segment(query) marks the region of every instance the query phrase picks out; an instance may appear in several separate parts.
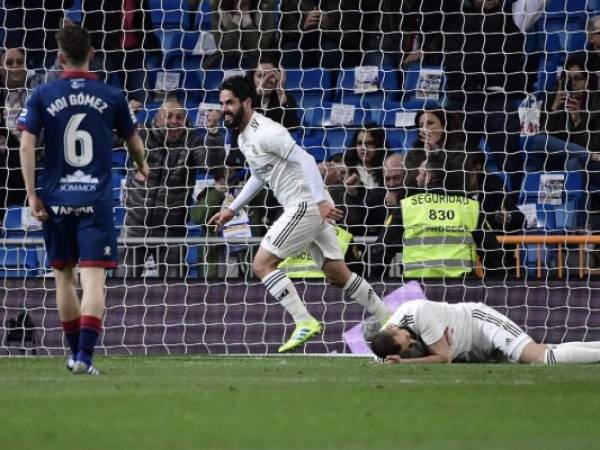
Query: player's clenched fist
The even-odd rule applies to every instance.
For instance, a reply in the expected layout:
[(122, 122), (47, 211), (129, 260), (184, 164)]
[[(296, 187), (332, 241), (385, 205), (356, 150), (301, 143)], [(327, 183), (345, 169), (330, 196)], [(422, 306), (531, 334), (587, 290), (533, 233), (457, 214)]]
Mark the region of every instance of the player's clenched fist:
[(224, 208), (224, 209), (212, 216), (209, 220), (207, 225), (214, 225), (216, 232), (220, 231), (226, 223), (230, 221), (235, 215), (234, 211), (229, 208)]

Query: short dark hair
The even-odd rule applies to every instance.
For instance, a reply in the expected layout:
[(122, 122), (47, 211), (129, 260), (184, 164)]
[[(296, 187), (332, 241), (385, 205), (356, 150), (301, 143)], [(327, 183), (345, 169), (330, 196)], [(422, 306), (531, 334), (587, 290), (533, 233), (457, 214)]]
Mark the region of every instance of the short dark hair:
[(278, 51), (274, 50), (270, 50), (261, 52), (257, 65), (262, 64), (270, 64), (276, 68), (278, 68), (281, 63), (281, 55)]
[(236, 97), (242, 102), (249, 98), (252, 98), (252, 103), (254, 106), (256, 97), (256, 92), (255, 88), (250, 80), (244, 76), (240, 75), (236, 75), (226, 79), (220, 86), (219, 91), (227, 90), (231, 91), (234, 95)]
[(373, 353), (380, 358), (384, 359), (388, 356), (393, 355), (398, 355), (400, 351), (400, 346), (394, 341), (394, 337), (389, 331), (385, 330), (381, 330), (374, 335), (371, 342), (370, 346)]
[(427, 154), (425, 168), (430, 178), (431, 185), (426, 188), (441, 188), (447, 191), (457, 193), (461, 193), (465, 191), (465, 162), (466, 154), (451, 155), (447, 152), (443, 150), (437, 150)]
[(70, 62), (76, 65), (82, 64), (86, 62), (91, 48), (91, 41), (89, 33), (83, 28), (77, 25), (67, 25), (56, 33), (56, 40), (60, 48)]

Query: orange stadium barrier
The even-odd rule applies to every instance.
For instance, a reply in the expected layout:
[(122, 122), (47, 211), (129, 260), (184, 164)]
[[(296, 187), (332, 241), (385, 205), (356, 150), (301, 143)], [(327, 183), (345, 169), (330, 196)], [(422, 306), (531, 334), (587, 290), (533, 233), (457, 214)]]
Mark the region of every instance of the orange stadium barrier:
[[(585, 274), (587, 270), (584, 266), (584, 252), (586, 244), (600, 244), (600, 236), (594, 235), (502, 235), (497, 237), (500, 244), (515, 245), (516, 278), (521, 278), (521, 256), (520, 251), (522, 245), (532, 244), (536, 246), (536, 275), (539, 280), (542, 276), (542, 245), (557, 245), (557, 269), (559, 278), (563, 278), (564, 273), (563, 256), (563, 246), (568, 245), (578, 245), (579, 253), (579, 262), (578, 266), (579, 278), (584, 278)], [(476, 270), (476, 276), (483, 277), (483, 267), (478, 259)]]

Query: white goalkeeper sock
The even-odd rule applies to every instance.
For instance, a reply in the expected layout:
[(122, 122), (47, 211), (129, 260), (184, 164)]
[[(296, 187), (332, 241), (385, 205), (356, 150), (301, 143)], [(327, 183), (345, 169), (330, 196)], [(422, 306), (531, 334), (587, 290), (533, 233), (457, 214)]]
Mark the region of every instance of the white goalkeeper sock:
[(375, 292), (371, 285), (361, 277), (354, 273), (353, 273), (343, 288), (348, 297), (362, 305), (369, 313), (374, 314), (379, 321), (384, 322), (390, 317), (391, 313), (386, 306)]
[(570, 347), (576, 347), (583, 348), (596, 349), (600, 350), (600, 341), (596, 341), (584, 342), (577, 341), (575, 342), (567, 342), (560, 344), (549, 344), (549, 347), (553, 349), (563, 348)]
[(555, 348), (546, 350), (544, 360), (544, 364), (549, 365), (571, 363), (595, 363), (600, 362), (600, 349), (596, 348), (590, 348), (575, 346), (562, 346), (562, 345)]
[(277, 299), (287, 312), (291, 314), (295, 323), (297, 323), (314, 319), (307, 310), (304, 304), (300, 298), (291, 280), (287, 277), (283, 271), (279, 270), (275, 270), (267, 275), (261, 280), (271, 295)]

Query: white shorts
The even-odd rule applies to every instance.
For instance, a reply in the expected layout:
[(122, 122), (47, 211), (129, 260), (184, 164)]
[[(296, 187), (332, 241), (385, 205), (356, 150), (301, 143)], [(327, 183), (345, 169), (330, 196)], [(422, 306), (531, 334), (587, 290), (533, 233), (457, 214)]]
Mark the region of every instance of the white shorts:
[(488, 306), (483, 304), (478, 304), (472, 311), (472, 316), (474, 320), (474, 325), (479, 331), (479, 339), (482, 347), (486, 347), (491, 351), (498, 350), (504, 354), (508, 360), (515, 363), (519, 361), (522, 352), (526, 345), (534, 340), (511, 320), (507, 317)]
[(326, 259), (335, 260), (343, 260), (344, 256), (341, 251), (334, 227), (328, 223), (324, 223), (320, 216), (318, 205), (302, 202), (295, 208), (290, 208), (286, 210), (268, 231), (260, 244), (264, 249), (282, 259), (295, 255), (307, 250), (315, 262), (317, 267), (321, 268)]

